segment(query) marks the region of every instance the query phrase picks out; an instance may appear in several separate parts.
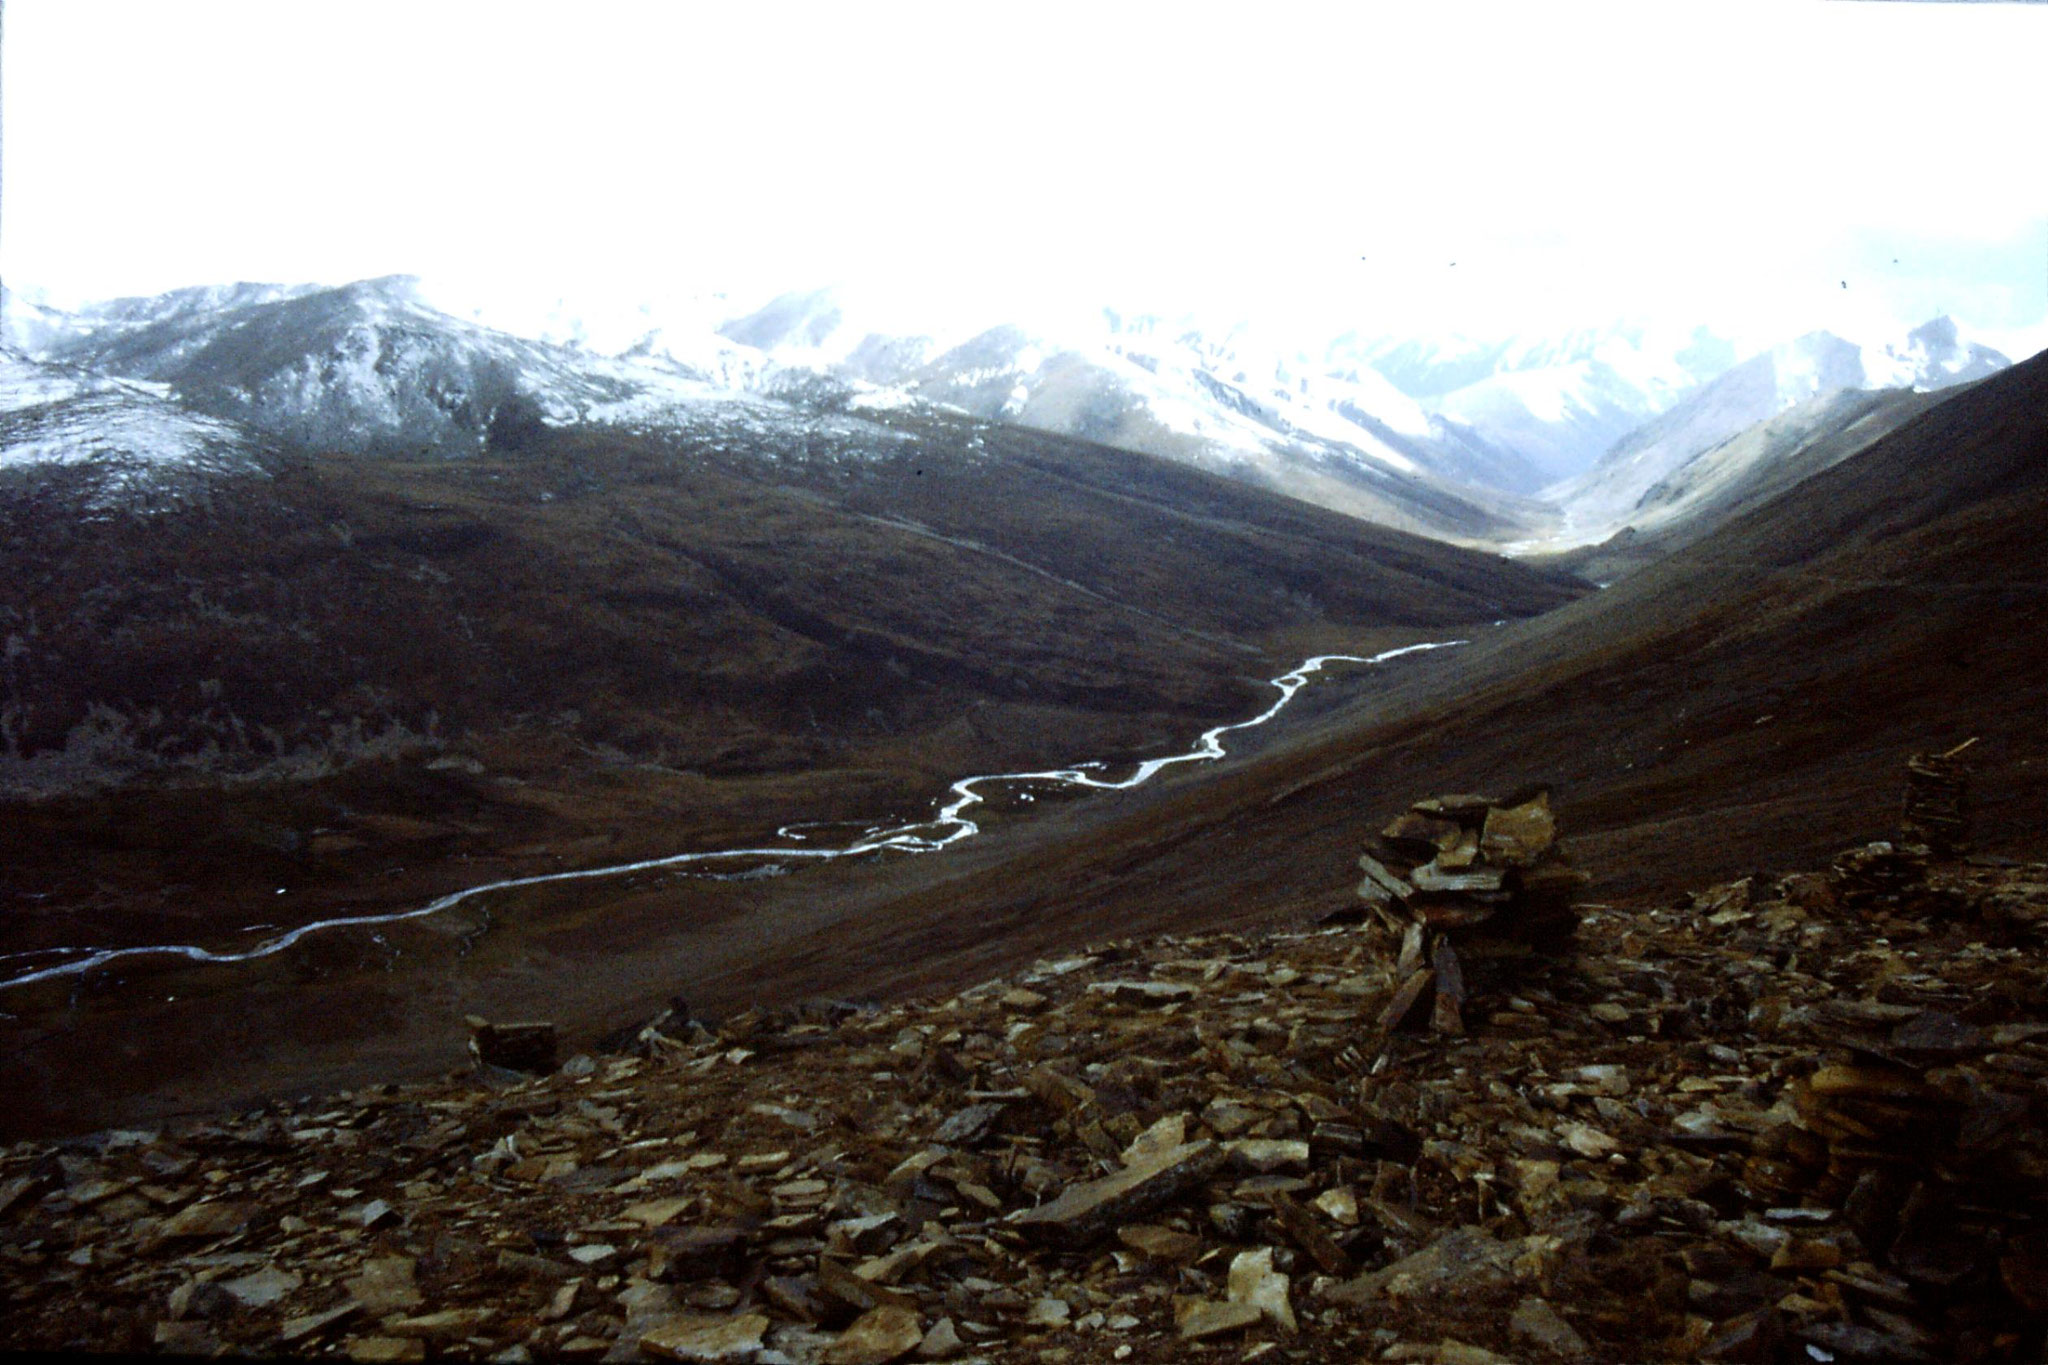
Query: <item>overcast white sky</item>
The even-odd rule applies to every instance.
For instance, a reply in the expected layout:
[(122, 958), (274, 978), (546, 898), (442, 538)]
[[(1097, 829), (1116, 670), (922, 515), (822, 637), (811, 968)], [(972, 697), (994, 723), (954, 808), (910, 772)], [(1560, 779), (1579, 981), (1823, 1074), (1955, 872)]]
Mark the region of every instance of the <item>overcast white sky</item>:
[(1884, 3), (1403, 5), (835, 4), (201, 3), (197, 0), (10, 0), (5, 9), (0, 271), (73, 300), (240, 279), (329, 281), (411, 272), (471, 294), (634, 303), (722, 287), (744, 297), (834, 281), (923, 298), (1188, 309), (1319, 331), (1539, 330), (1630, 315), (1687, 325), (1701, 320), (1762, 343), (1822, 325), (1855, 332), (1946, 311), (2020, 355), (2048, 343), (2048, 186), (2038, 134), (2048, 6)]

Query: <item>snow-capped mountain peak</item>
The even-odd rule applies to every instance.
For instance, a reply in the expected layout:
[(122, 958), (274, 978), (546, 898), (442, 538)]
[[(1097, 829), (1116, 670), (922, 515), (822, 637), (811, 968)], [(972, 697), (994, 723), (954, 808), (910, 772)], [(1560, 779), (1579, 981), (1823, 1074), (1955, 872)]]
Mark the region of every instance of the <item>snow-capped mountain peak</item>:
[(1848, 391), (1890, 389), (1929, 392), (1978, 379), (2007, 367), (2010, 361), (1992, 349), (1962, 340), (1952, 320), (1940, 317), (1893, 339), (1858, 344), (1827, 331), (1814, 331), (1750, 357), (1616, 442), (1591, 470), (1550, 490), (1547, 495), (1565, 511), (1569, 538), (1576, 542), (1599, 540), (1631, 522), (1646, 495), (1693, 461), (1749, 429), (1796, 408)]
[(1866, 387), (1899, 388), (1930, 391), (1982, 378), (2008, 366), (2010, 361), (1993, 348), (1964, 338), (1954, 320), (1943, 314), (1909, 331), (1902, 340), (1887, 340), (1861, 347)]

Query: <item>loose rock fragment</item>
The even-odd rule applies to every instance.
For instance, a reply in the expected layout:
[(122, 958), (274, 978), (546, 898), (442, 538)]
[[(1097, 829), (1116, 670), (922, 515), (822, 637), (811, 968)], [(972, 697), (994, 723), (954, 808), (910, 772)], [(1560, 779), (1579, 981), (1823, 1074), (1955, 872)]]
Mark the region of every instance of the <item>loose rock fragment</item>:
[(1589, 1356), (1591, 1348), (1583, 1337), (1545, 1300), (1538, 1298), (1525, 1298), (1517, 1305), (1509, 1320), (1510, 1329), (1517, 1336), (1565, 1360), (1583, 1360)]
[(1183, 1340), (1195, 1340), (1242, 1330), (1258, 1323), (1264, 1318), (1264, 1312), (1258, 1305), (1247, 1302), (1183, 1299), (1176, 1302), (1174, 1312), (1177, 1331)]
[(358, 1311), (359, 1304), (349, 1302), (318, 1312), (302, 1315), (288, 1319), (283, 1323), (279, 1333), (280, 1343), (291, 1344), (315, 1334)]
[(1089, 1242), (1106, 1235), (1120, 1222), (1165, 1205), (1208, 1177), (1225, 1159), (1225, 1149), (1206, 1138), (1173, 1148), (1143, 1163), (1104, 1178), (1071, 1186), (1050, 1202), (1012, 1217), (1012, 1223), (1025, 1230), (1075, 1243)]
[(423, 1341), (397, 1337), (372, 1336), (350, 1340), (344, 1349), (350, 1359), (362, 1365), (413, 1365), (426, 1359), (426, 1347)]
[(1273, 1248), (1265, 1247), (1239, 1253), (1232, 1261), (1229, 1269), (1227, 1294), (1230, 1302), (1254, 1307), (1267, 1319), (1289, 1334), (1298, 1332), (1298, 1325), (1289, 1297), (1290, 1277), (1273, 1269)]
[(1163, 1226), (1147, 1224), (1134, 1224), (1117, 1228), (1117, 1238), (1122, 1244), (1153, 1260), (1170, 1264), (1191, 1262), (1206, 1249), (1202, 1239), (1191, 1234)]
[(925, 1334), (914, 1352), (919, 1360), (948, 1360), (962, 1353), (967, 1348), (951, 1317), (941, 1317)]
[(1087, 988), (1090, 993), (1103, 995), (1118, 1002), (1149, 1006), (1158, 1006), (1185, 1001), (1194, 997), (1197, 991), (1191, 986), (1177, 982), (1121, 980), (1089, 983)]
[(762, 1349), (764, 1335), (770, 1325), (770, 1318), (757, 1312), (736, 1316), (683, 1314), (648, 1329), (638, 1340), (642, 1353), (697, 1365), (749, 1361)]
[(215, 1202), (208, 1201), (191, 1204), (163, 1222), (157, 1230), (157, 1239), (166, 1242), (209, 1239), (228, 1235), (238, 1230), (248, 1221), (252, 1211), (248, 1204), (227, 1201)]
[(245, 1308), (262, 1308), (271, 1306), (298, 1289), (303, 1283), (303, 1278), (297, 1274), (271, 1266), (259, 1271), (220, 1282), (221, 1289)]
[(345, 1282), (345, 1287), (365, 1312), (377, 1316), (420, 1306), (424, 1299), (414, 1284), (415, 1262), (412, 1257), (381, 1257), (368, 1260), (362, 1266), (358, 1275)]
[(886, 1365), (920, 1347), (925, 1335), (916, 1312), (907, 1308), (885, 1305), (868, 1312), (851, 1324), (823, 1355), (824, 1365)]

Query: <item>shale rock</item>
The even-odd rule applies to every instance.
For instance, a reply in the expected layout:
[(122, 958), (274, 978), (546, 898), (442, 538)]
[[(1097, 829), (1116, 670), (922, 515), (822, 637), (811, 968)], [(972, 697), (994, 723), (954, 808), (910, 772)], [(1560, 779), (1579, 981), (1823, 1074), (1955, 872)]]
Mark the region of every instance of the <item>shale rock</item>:
[[(942, 998), (656, 1023), (570, 1069), (478, 1071), (271, 1103), (154, 1128), (0, 1147), (0, 1350), (488, 1362), (942, 1360), (1067, 1365), (1225, 1360), (1318, 1361), (2037, 1361), (2048, 1334), (2048, 866), (1886, 849), (1854, 851), (1836, 872), (1747, 877), (1673, 901), (1585, 906), (1548, 884), (1573, 933), (1525, 933), (1559, 851), (1549, 804), (1458, 796), (1416, 804), (1376, 842), (1365, 877), (1386, 896), (1365, 922), (1103, 942)], [(1444, 878), (1499, 873), (1499, 890), (1442, 890)], [(1378, 1027), (1391, 1013), (1434, 1037)]]
[[(1505, 975), (1500, 967), (1536, 952), (1557, 954), (1567, 947), (1577, 924), (1571, 905), (1588, 880), (1567, 866), (1548, 789), (1537, 789), (1504, 803), (1469, 794), (1420, 800), (1382, 829), (1360, 858), (1359, 898), (1400, 943), (1397, 960), (1403, 983), (1377, 1021), (1383, 1031), (1423, 1025), (1438, 1035), (1459, 1036), (1467, 1031), (1466, 1013), (1475, 992), (1491, 991)], [(1425, 996), (1432, 1002), (1426, 1014), (1418, 1008)]]

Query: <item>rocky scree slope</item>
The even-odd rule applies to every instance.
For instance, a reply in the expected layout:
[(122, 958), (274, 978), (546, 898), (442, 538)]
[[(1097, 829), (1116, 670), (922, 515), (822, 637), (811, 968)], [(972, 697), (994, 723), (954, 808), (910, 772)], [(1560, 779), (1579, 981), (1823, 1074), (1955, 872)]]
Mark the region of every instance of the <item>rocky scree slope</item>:
[(13, 1349), (346, 1356), (357, 1360), (1108, 1361), (1377, 1358), (1477, 1365), (1506, 1361), (2033, 1360), (2048, 1321), (2048, 975), (2048, 866), (1982, 859), (1931, 863), (1887, 844), (1849, 850), (1826, 872), (1744, 880), (1639, 905), (1582, 905), (1575, 946), (1537, 955), (1469, 1002), (1466, 1037), (1386, 1031), (1399, 941), (1378, 922), (1108, 942), (966, 990), (884, 1005), (825, 1004), (700, 1022), (677, 1010), (540, 1076), (458, 1068), (444, 1081), (275, 1100), (257, 1109), (0, 1150), (0, 1255), (8, 1262), (3, 1344)]

